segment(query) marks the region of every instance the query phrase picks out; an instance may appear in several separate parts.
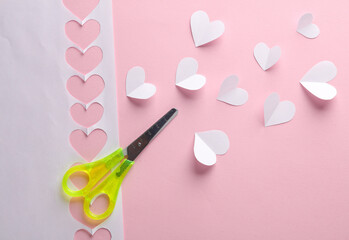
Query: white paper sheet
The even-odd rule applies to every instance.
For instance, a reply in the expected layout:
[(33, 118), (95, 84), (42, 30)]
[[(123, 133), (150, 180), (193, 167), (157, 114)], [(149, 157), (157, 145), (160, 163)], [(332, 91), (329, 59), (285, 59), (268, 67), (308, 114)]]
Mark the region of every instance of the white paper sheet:
[(261, 42), (257, 44), (254, 49), (254, 56), (257, 62), (264, 71), (268, 70), (271, 67), (275, 64), (276, 64), (279, 59), (281, 56), (281, 49), (279, 46), (275, 46), (271, 48), (268, 47), (265, 43)]
[(316, 24), (312, 23), (313, 19), (313, 17), (311, 13), (307, 13), (303, 15), (299, 20), (297, 28), (297, 32), (308, 38), (312, 39), (318, 37), (320, 33), (320, 29), (319, 28)]
[(200, 89), (205, 85), (206, 81), (206, 77), (197, 73), (198, 69), (198, 63), (196, 59), (189, 57), (187, 57), (182, 59), (178, 65), (176, 73), (176, 85), (187, 90), (191, 90), (191, 91)]
[(269, 95), (265, 101), (264, 106), (264, 115), (265, 127), (285, 123), (292, 120), (295, 114), (296, 110), (295, 104), (290, 101), (281, 101), (280, 103), (280, 98), (278, 94), (277, 93), (273, 93)]
[(212, 130), (208, 131), (195, 133), (194, 154), (197, 160), (201, 163), (208, 166), (214, 165), (216, 162), (216, 155), (223, 155), (228, 151), (230, 144), (227, 134), (222, 131), (218, 130)]
[(333, 79), (337, 74), (337, 69), (333, 62), (327, 61), (321, 61), (312, 67), (304, 76), (300, 81), (301, 85), (317, 98), (324, 100), (329, 100), (333, 99), (336, 95), (337, 91), (335, 87), (327, 83)]
[[(0, 55), (0, 101), (2, 112), (0, 119), (0, 144), (1, 160), (0, 176), (2, 196), (0, 200), (0, 209), (1, 239), (7, 240), (32, 239), (46, 239), (55, 240), (72, 239), (76, 231), (82, 228), (89, 229), (74, 219), (69, 212), (68, 200), (61, 190), (61, 182), (64, 172), (75, 162), (82, 160), (69, 144), (69, 133), (81, 127), (74, 122), (69, 113), (70, 106), (78, 101), (67, 92), (66, 85), (67, 80), (76, 73), (65, 61), (65, 49), (75, 45), (65, 36), (64, 29), (65, 23), (72, 19), (79, 21), (63, 5), (61, 1), (51, 1), (33, 0), (29, 1), (15, 0), (2, 0), (0, 4), (0, 46), (2, 51)], [(108, 135), (108, 139), (102, 151), (98, 154), (97, 158), (103, 157), (118, 147), (118, 138), (114, 63), (112, 1), (101, 1), (86, 19), (94, 18), (101, 24), (101, 32), (94, 44), (103, 50), (103, 61), (87, 75), (98, 74), (104, 78), (105, 87), (101, 95), (94, 100), (104, 106), (103, 118), (92, 128), (102, 128)], [(123, 239), (121, 195), (119, 196), (115, 211), (103, 225), (109, 229), (114, 239)]]

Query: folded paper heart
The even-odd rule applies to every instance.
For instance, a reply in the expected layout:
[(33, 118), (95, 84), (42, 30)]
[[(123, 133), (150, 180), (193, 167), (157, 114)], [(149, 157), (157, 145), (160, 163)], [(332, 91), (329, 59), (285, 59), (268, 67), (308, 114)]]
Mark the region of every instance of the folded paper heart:
[(131, 98), (142, 99), (147, 99), (151, 97), (155, 94), (156, 90), (156, 88), (153, 84), (147, 83), (145, 83), (145, 72), (143, 68), (138, 66), (137, 66), (130, 69), (127, 74), (126, 81), (126, 95)]
[(218, 130), (210, 130), (212, 131), (201, 132), (195, 133), (194, 154), (197, 160), (201, 163), (205, 165), (210, 166), (216, 163), (216, 154), (220, 155), (225, 154), (228, 150), (230, 145), (228, 136), (222, 131)]
[(326, 82), (330, 81), (337, 75), (337, 68), (332, 62), (328, 61), (322, 61), (317, 64), (310, 69), (304, 76), (299, 83), (312, 94), (316, 97), (323, 100), (331, 100), (336, 96), (337, 92), (336, 88)]
[(316, 25), (312, 23), (313, 19), (313, 17), (311, 13), (307, 13), (303, 15), (299, 20), (297, 28), (297, 32), (308, 38), (316, 38), (320, 34), (320, 30), (317, 25)]
[(279, 59), (281, 55), (281, 49), (279, 46), (275, 46), (270, 49), (265, 43), (261, 42), (256, 45), (254, 49), (254, 56), (257, 62), (264, 71), (265, 71), (274, 65)]
[(101, 228), (97, 230), (93, 235), (84, 229), (81, 229), (76, 232), (74, 236), (74, 240), (111, 240), (111, 234), (109, 230), (105, 228)]
[(69, 65), (76, 70), (82, 74), (85, 75), (90, 72), (97, 67), (102, 60), (103, 56), (102, 50), (98, 47), (95, 46), (88, 48), (84, 53), (74, 47), (71, 47), (66, 50), (66, 60)]
[(198, 67), (198, 63), (194, 58), (186, 57), (188, 58), (183, 58), (178, 65), (176, 75), (176, 85), (179, 87), (189, 90), (197, 90), (201, 88), (205, 85), (206, 81), (206, 79), (203, 75), (197, 74)]
[(191, 29), (194, 42), (196, 47), (198, 47), (208, 43), (218, 38), (224, 33), (225, 29), (224, 23), (218, 20), (210, 22), (207, 13), (203, 11), (197, 11), (191, 15)]
[(103, 91), (104, 87), (104, 80), (98, 75), (93, 75), (91, 76), (85, 81), (78, 76), (74, 76), (70, 77), (67, 82), (67, 89), (71, 95), (80, 101), (86, 104), (90, 102), (98, 96)]
[(101, 119), (103, 115), (104, 109), (102, 105), (96, 102), (94, 102), (86, 109), (83, 105), (79, 103), (75, 103), (70, 109), (70, 112), (72, 117), (75, 122), (82, 126), (87, 128), (90, 127), (95, 124)]
[(90, 133), (87, 136), (86, 133), (79, 129), (72, 131), (69, 138), (69, 139), (72, 146), (85, 160), (89, 162), (93, 160), (98, 154), (101, 151), (105, 144), (107, 139), (107, 134), (101, 129), (95, 129)]
[(99, 23), (95, 20), (91, 19), (86, 22), (82, 25), (79, 23), (73, 20), (66, 23), (65, 28), (65, 32), (68, 38), (78, 46), (82, 49), (84, 49), (88, 47), (98, 36), (100, 31), (100, 27)]
[(99, 2), (99, 0), (63, 0), (63, 3), (68, 10), (70, 11), (81, 20), (83, 20), (95, 9)]
[(224, 80), (220, 88), (219, 94), (218, 95), (217, 100), (233, 105), (237, 106), (242, 105), (247, 102), (248, 98), (248, 94), (246, 90), (237, 87), (239, 80), (237, 76), (235, 75), (231, 75)]
[(279, 124), (287, 122), (293, 119), (296, 109), (294, 104), (290, 101), (284, 101), (280, 102), (279, 94), (275, 93), (271, 93), (273, 94), (269, 95), (264, 104), (264, 117), (265, 127)]

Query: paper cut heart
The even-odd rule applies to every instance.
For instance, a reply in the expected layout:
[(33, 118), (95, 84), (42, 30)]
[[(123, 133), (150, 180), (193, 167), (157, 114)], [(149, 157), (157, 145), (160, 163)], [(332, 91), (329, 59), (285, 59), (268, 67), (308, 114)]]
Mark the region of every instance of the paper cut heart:
[(95, 9), (99, 2), (99, 0), (63, 0), (63, 3), (68, 10), (69, 10), (76, 16), (81, 20), (83, 20)]
[(87, 128), (90, 127), (95, 124), (102, 118), (104, 110), (103, 106), (96, 102), (94, 102), (86, 109), (83, 105), (79, 103), (75, 103), (70, 109), (71, 117), (72, 115), (73, 120), (82, 126)]
[(93, 75), (91, 76), (85, 81), (78, 76), (74, 76), (70, 77), (67, 82), (67, 88), (70, 94), (77, 99), (82, 102), (86, 104), (90, 102), (94, 99), (103, 91), (104, 87), (104, 82), (102, 78), (98, 75)]
[(81, 229), (76, 232), (74, 236), (74, 240), (111, 240), (111, 234), (108, 230), (104, 228), (100, 228), (92, 235), (87, 231), (85, 229)]
[[(86, 226), (92, 229), (99, 225), (107, 219), (98, 220), (94, 220), (87, 217), (84, 212), (83, 208), (84, 198), (82, 197), (72, 197), (69, 203), (69, 210), (73, 218), (81, 223)], [(94, 209), (98, 208), (103, 209), (105, 209), (108, 203), (106, 202), (99, 201), (100, 198), (97, 198), (93, 203), (90, 210), (93, 211), (92, 206), (93, 206)]]
[(306, 13), (300, 18), (298, 23), (297, 32), (308, 38), (316, 38), (320, 34), (320, 30), (317, 25), (316, 25), (312, 23), (313, 19), (313, 17), (311, 13)]
[(210, 22), (207, 13), (203, 11), (197, 11), (191, 15), (191, 29), (194, 42), (196, 47), (198, 47), (205, 44), (210, 42), (218, 38), (224, 33), (225, 29), (224, 23), (218, 20)]
[(101, 61), (102, 61), (103, 55), (102, 51), (99, 47), (95, 46), (88, 48), (85, 53), (83, 53), (79, 50), (73, 47), (67, 49), (66, 52), (66, 60), (69, 65), (76, 70), (81, 73), (85, 75), (90, 72), (95, 68), (96, 68)]
[(265, 43), (261, 42), (256, 45), (254, 49), (254, 56), (257, 62), (264, 71), (265, 71), (274, 65), (279, 59), (281, 55), (281, 49), (279, 46), (275, 46), (270, 49)]
[(189, 90), (197, 90), (201, 88), (205, 85), (206, 81), (206, 79), (203, 75), (197, 74), (198, 67), (198, 63), (194, 58), (186, 57), (188, 58), (183, 58), (178, 65), (176, 75), (176, 85), (179, 87)]
[(99, 129), (95, 129), (88, 135), (86, 135), (86, 133), (79, 129), (72, 131), (71, 133), (69, 139), (70, 137), (70, 142), (72, 146), (85, 160), (89, 162), (93, 160), (102, 149), (106, 143), (107, 137), (106, 133), (103, 130)]
[(65, 30), (67, 37), (81, 48), (84, 49), (90, 45), (98, 36), (100, 31), (100, 27), (99, 23), (95, 20), (91, 19), (82, 25), (74, 20), (67, 22), (65, 26)]
[(201, 132), (195, 133), (194, 154), (197, 160), (201, 163), (205, 165), (210, 166), (216, 163), (216, 154), (221, 155), (226, 153), (230, 145), (228, 136), (222, 131), (218, 130), (210, 130), (212, 131)]
[(145, 83), (145, 72), (143, 68), (138, 66), (137, 66), (130, 69), (127, 74), (126, 81), (126, 95), (131, 98), (142, 99), (147, 99), (151, 97), (155, 94), (156, 90), (156, 88), (153, 84), (147, 83)]
[(224, 80), (220, 88), (219, 94), (218, 95), (217, 100), (233, 105), (242, 105), (247, 102), (248, 98), (248, 94), (246, 90), (237, 87), (239, 80), (237, 76), (235, 75), (231, 75)]
[(276, 93), (271, 93), (273, 94), (269, 95), (264, 104), (264, 115), (265, 127), (279, 124), (287, 122), (293, 119), (296, 109), (294, 104), (290, 101), (284, 101), (280, 102), (279, 95)]
[(330, 81), (337, 75), (337, 68), (332, 62), (328, 61), (322, 61), (317, 64), (310, 69), (303, 77), (300, 82), (302, 86), (306, 89), (312, 94), (318, 98), (324, 100), (331, 100), (336, 96), (337, 92), (336, 88), (326, 82)]

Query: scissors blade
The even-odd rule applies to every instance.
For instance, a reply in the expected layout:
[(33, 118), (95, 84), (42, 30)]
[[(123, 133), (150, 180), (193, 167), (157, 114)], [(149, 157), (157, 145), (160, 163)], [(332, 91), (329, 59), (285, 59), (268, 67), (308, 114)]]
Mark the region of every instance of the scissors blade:
[(125, 149), (124, 150), (124, 155), (129, 157), (127, 157), (127, 159), (133, 161), (136, 159), (136, 158), (143, 150), (149, 143), (153, 139), (157, 136), (178, 113), (178, 109), (173, 108), (169, 111), (154, 124), (146, 131), (139, 137), (134, 141)]

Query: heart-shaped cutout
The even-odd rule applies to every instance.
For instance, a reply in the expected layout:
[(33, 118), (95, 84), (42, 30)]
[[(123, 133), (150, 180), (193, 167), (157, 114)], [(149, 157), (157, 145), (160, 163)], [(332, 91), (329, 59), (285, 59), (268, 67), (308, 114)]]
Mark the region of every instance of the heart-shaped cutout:
[(90, 72), (97, 67), (102, 60), (103, 56), (102, 50), (98, 47), (94, 46), (89, 48), (84, 53), (74, 47), (71, 47), (66, 50), (66, 60), (69, 65), (76, 70), (82, 74), (85, 75)]
[(104, 87), (104, 80), (98, 75), (93, 75), (91, 76), (85, 81), (78, 76), (76, 75), (71, 77), (70, 77), (67, 82), (67, 89), (71, 95), (80, 101), (86, 104), (90, 102), (98, 96), (103, 91)]
[(73, 120), (82, 126), (86, 127), (86, 128), (90, 127), (95, 124), (101, 119), (103, 115), (104, 109), (102, 105), (96, 102), (94, 102), (86, 109), (83, 105), (79, 103), (75, 103), (70, 109), (71, 117), (72, 115)]
[(294, 116), (296, 111), (295, 105), (290, 101), (284, 101), (280, 102), (279, 94), (275, 93), (271, 93), (273, 94), (269, 95), (264, 104), (264, 117), (265, 127), (279, 124), (287, 122), (293, 119)]
[(84, 49), (88, 47), (98, 36), (100, 32), (100, 25), (96, 20), (90, 19), (82, 25), (76, 21), (72, 20), (66, 23), (65, 28), (65, 32), (68, 38), (82, 49)]
[[(99, 225), (107, 219), (98, 220), (94, 220), (87, 217), (83, 209), (84, 199), (83, 197), (74, 197), (70, 199), (69, 206), (69, 210), (73, 218), (84, 225), (92, 229)], [(91, 211), (93, 210), (92, 207), (93, 206), (95, 210), (96, 208), (105, 209), (108, 203), (106, 202), (99, 201), (98, 197), (93, 203), (91, 207)]]
[(105, 228), (101, 228), (97, 230), (93, 235), (84, 229), (81, 229), (76, 232), (74, 236), (74, 240), (111, 240), (111, 234), (109, 230)]
[(72, 131), (69, 138), (72, 146), (85, 160), (89, 162), (93, 160), (102, 149), (103, 148), (105, 144), (107, 139), (107, 135), (103, 130), (99, 129), (94, 129), (90, 134), (86, 135), (86, 133), (79, 129)]
[(70, 11), (81, 20), (83, 20), (95, 9), (99, 2), (99, 0), (63, 0), (63, 3), (68, 10)]
[(126, 81), (126, 95), (131, 98), (142, 99), (147, 99), (151, 97), (155, 94), (156, 90), (156, 88), (153, 84), (147, 83), (145, 83), (145, 72), (143, 68), (138, 66), (137, 66), (130, 69), (127, 74)]
[(218, 38), (224, 33), (225, 29), (224, 23), (218, 20), (210, 22), (207, 13), (203, 11), (197, 11), (191, 15), (191, 29), (194, 42), (196, 47), (198, 47), (208, 43)]
[(318, 26), (312, 23), (313, 19), (313, 17), (311, 13), (306, 13), (300, 18), (298, 23), (297, 32), (308, 38), (312, 39), (318, 37), (320, 33), (320, 30)]
[(201, 132), (195, 133), (194, 154), (197, 160), (201, 163), (205, 165), (210, 166), (216, 163), (216, 155), (220, 155), (224, 154), (228, 151), (230, 143), (227, 135), (223, 131), (217, 130), (210, 130), (212, 131)]
[(237, 87), (239, 80), (237, 76), (235, 75), (231, 75), (224, 80), (220, 88), (220, 90), (217, 99), (218, 100), (229, 104), (238, 106), (246, 103), (248, 99), (248, 92), (245, 90), (241, 88), (237, 88)]
[(176, 75), (176, 85), (179, 87), (189, 90), (197, 90), (201, 88), (205, 85), (206, 81), (206, 79), (203, 75), (197, 74), (198, 68), (198, 63), (194, 58), (188, 57), (187, 58), (183, 58), (178, 65)]
[(254, 49), (254, 56), (257, 62), (264, 71), (265, 71), (271, 67), (278, 61), (281, 56), (281, 49), (279, 46), (275, 46), (270, 49), (265, 43), (261, 42), (256, 45)]
[(310, 69), (304, 76), (300, 81), (301, 85), (317, 98), (324, 100), (331, 100), (336, 96), (337, 92), (336, 88), (326, 82), (330, 81), (337, 75), (337, 68), (332, 62), (328, 61), (322, 61), (317, 64)]

